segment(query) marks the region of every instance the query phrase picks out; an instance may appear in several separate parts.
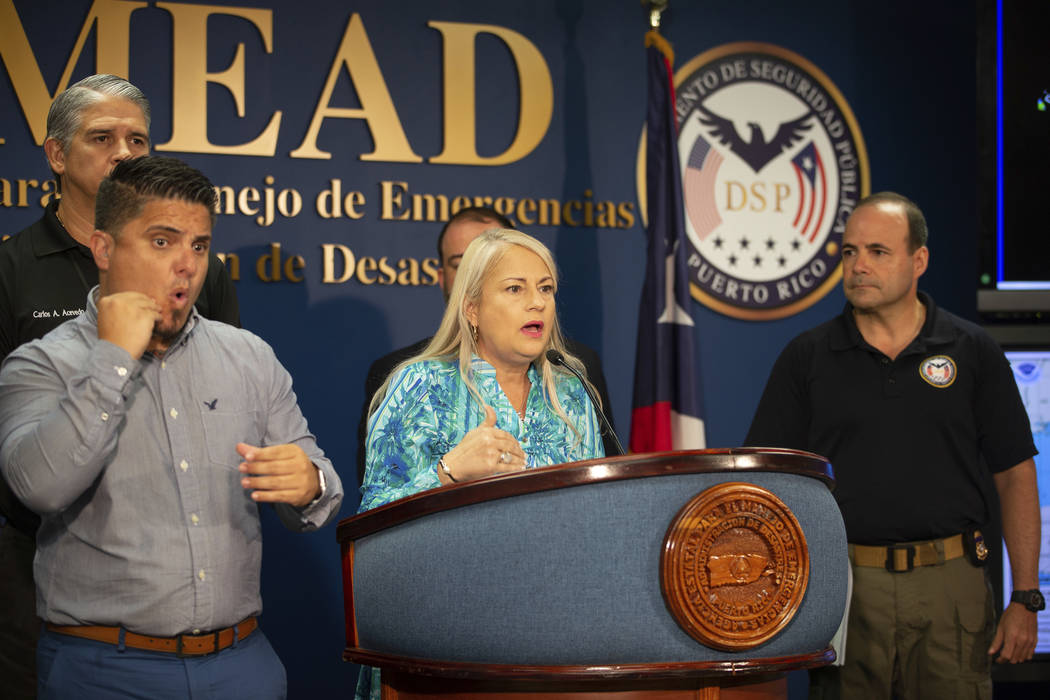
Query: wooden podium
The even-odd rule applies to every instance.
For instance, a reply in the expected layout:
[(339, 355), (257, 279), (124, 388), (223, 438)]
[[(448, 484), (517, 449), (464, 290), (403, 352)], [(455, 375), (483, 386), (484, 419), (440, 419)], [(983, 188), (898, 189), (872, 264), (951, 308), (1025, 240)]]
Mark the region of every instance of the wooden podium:
[(823, 457), (801, 451), (741, 448), (633, 455), (553, 466), (437, 488), (343, 520), (336, 530), (342, 553), (346, 623), (345, 660), (382, 669), (383, 697), (402, 700), (422, 698), (667, 698), (786, 698), (786, 672), (825, 665), (835, 658), (829, 645), (845, 610), (848, 566), (845, 530), (831, 493), (832, 468)]

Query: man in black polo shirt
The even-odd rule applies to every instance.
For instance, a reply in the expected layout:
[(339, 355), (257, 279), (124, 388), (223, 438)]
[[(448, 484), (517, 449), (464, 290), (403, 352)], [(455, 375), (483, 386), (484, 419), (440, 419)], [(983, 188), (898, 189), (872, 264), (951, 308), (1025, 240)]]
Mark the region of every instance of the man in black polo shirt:
[[(44, 150), (62, 197), (50, 203), (41, 219), (0, 245), (0, 361), (21, 344), (40, 337), (59, 325), (83, 312), (88, 291), (98, 283), (98, 272), (87, 244), (93, 232), (96, 193), (100, 182), (119, 161), (148, 154), (150, 109), (144, 94), (127, 80), (111, 75), (93, 75), (76, 83), (58, 95), (49, 110)], [(36, 696), (35, 650), (40, 623), (35, 614), (35, 594), (32, 571), (38, 517), (23, 506), (0, 478), (0, 610), (0, 675), (4, 698), (32, 698)], [(197, 306), (202, 315), (239, 326), (239, 310), (235, 290), (222, 262), (213, 255)]]
[[(437, 242), (437, 250), (441, 265), (438, 272), (438, 281), (447, 302), (461, 259), (468, 245), (483, 232), (491, 228), (513, 228), (511, 221), (490, 207), (467, 207), (456, 212), (442, 229)], [(366, 462), (365, 446), (367, 434), (368, 408), (373, 397), (396, 365), (422, 352), (430, 341), (430, 337), (426, 337), (409, 346), (398, 349), (376, 360), (369, 368), (365, 383), (365, 396), (358, 431), (358, 483), (363, 484)], [(602, 403), (602, 408), (612, 425), (612, 417), (606, 383), (598, 354), (590, 347), (565, 338), (567, 350), (583, 362), (589, 380), (594, 386)], [(606, 455), (612, 456), (620, 452), (609, 433), (603, 432), (602, 437)]]
[[(925, 219), (915, 203), (895, 193), (879, 193), (862, 200), (847, 223), (842, 247), (844, 292), (849, 303), (842, 315), (793, 339), (776, 361), (744, 444), (805, 449), (827, 456), (835, 467), (837, 499), (845, 521), (854, 580), (844, 664), (811, 673), (811, 696), (823, 698), (913, 697), (930, 698), (991, 697), (990, 660), (1015, 663), (1031, 659), (1036, 641), (1036, 612), (1042, 604), (1037, 578), (1040, 520), (1031, 430), (1009, 364), (995, 342), (979, 327), (938, 308), (930, 297), (916, 290), (928, 262)], [(992, 482), (1002, 503), (1003, 527), (1016, 591), (996, 630), (992, 597), (982, 565), (988, 551), (977, 530), (988, 521)]]

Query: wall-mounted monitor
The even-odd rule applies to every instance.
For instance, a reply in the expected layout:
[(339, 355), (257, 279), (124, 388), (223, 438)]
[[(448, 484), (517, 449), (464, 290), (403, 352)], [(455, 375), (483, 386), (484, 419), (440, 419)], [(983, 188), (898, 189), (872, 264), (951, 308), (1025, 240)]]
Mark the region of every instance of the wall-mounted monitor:
[(1029, 316), (1042, 319), (1050, 308), (1050, 161), (1050, 42), (1046, 33), (1050, 25), (1050, 3), (983, 0), (978, 3), (978, 68), (977, 73), (979, 172), (979, 236), (978, 309), (986, 316), (1014, 312), (1012, 318)]
[[(1041, 543), (1038, 570), (1038, 584), (1045, 597), (1050, 597), (1050, 327), (1044, 325), (1014, 326), (991, 325), (986, 327), (1003, 348), (1009, 361), (1030, 421), (1038, 454), (1035, 458), (1040, 501)], [(1011, 698), (1046, 697), (1046, 695), (1028, 695), (1018, 689), (1040, 688), (1045, 691), (1050, 678), (1050, 610), (1045, 610), (1037, 615), (1039, 638), (1034, 660), (1021, 664), (996, 664), (993, 668), (993, 679), (996, 683), (996, 697)], [(1009, 560), (999, 527), (1000, 514), (997, 500), (993, 499), (993, 521), (985, 535), (992, 551), (989, 571), (999, 611), (1005, 607), (1014, 588), (1010, 573)]]
[[(1039, 586), (1045, 597), (1050, 598), (1050, 348), (1036, 349), (1007, 350), (1006, 353), (1031, 423), (1034, 440), (1039, 453), (1035, 459), (1041, 508), (1042, 540), (1038, 571)], [(1038, 613), (1039, 638), (1036, 653), (1050, 658), (1050, 608)], [(1002, 572), (1002, 590), (1005, 598), (1014, 588), (1007, 554), (1004, 546)]]

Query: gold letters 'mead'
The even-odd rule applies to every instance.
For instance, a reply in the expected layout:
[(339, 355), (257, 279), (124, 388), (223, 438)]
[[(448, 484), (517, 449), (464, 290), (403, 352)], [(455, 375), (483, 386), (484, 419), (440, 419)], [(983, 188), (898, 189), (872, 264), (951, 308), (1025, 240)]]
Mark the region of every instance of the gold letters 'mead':
[[(508, 28), (492, 25), (431, 21), (428, 25), (442, 34), (444, 150), (427, 161), (442, 164), (497, 166), (521, 160), (536, 148), (547, 133), (553, 113), (553, 84), (545, 58), (528, 38)], [(155, 150), (215, 154), (275, 156), (283, 112), (275, 110), (262, 132), (237, 145), (213, 145), (208, 139), (208, 82), (224, 86), (233, 97), (238, 117), (245, 117), (245, 45), (238, 42), (231, 65), (219, 72), (207, 71), (208, 19), (214, 15), (228, 15), (248, 21), (259, 33), (266, 53), (276, 52), (271, 9), (165, 2), (155, 5), (172, 16), (173, 108), (171, 138)], [(363, 119), (368, 126), (375, 149), (358, 155), (360, 160), (390, 162), (423, 162), (409, 143), (360, 16), (355, 12), (348, 22), (302, 142), (289, 155), (294, 158), (330, 159), (332, 154), (317, 145), (325, 119)], [(147, 7), (147, 3), (124, 0), (93, 0), (54, 93), (50, 92), (12, 0), (0, 0), (0, 57), (8, 69), (15, 94), (37, 145), (44, 144), (47, 112), (55, 96), (67, 87), (92, 29), (96, 32), (96, 72), (130, 76), (130, 20), (133, 13)], [(479, 34), (495, 35), (508, 47), (520, 87), (518, 122), (513, 140), (502, 154), (481, 157), (476, 150), (475, 45)], [(336, 82), (345, 66), (362, 107), (340, 108), (329, 105)]]

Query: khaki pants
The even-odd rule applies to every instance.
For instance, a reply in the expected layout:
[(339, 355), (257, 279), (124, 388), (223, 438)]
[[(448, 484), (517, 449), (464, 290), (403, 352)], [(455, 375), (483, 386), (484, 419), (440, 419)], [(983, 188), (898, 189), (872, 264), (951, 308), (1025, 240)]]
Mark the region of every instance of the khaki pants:
[(810, 700), (881, 700), (990, 699), (992, 695), (988, 649), (994, 634), (995, 618), (993, 598), (984, 569), (973, 567), (963, 556), (940, 565), (919, 567), (909, 572), (892, 573), (881, 568), (853, 566), (854, 586), (848, 625), (845, 666), (818, 669), (810, 673)]

